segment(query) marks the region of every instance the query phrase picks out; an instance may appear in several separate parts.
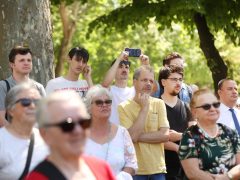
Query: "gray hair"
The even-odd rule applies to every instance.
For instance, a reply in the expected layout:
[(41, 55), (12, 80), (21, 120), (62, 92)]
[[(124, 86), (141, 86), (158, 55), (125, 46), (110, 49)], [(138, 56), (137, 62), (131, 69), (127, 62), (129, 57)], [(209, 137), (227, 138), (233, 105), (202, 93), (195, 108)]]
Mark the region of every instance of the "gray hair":
[(141, 66), (135, 70), (133, 76), (133, 80), (138, 80), (139, 77), (142, 71), (148, 71), (153, 73), (154, 75), (154, 71), (152, 67), (148, 65), (143, 65)]
[(31, 81), (29, 82), (25, 82), (17, 85), (10, 89), (6, 96), (5, 101), (5, 106), (7, 114), (7, 118), (11, 123), (12, 118), (10, 114), (7, 112), (10, 110), (14, 107), (16, 102), (18, 99), (18, 95), (27, 90), (30, 90), (35, 89), (39, 94), (39, 92), (35, 84)]
[(38, 107), (36, 113), (36, 117), (39, 127), (39, 128), (44, 127), (45, 124), (49, 123), (52, 117), (51, 116), (51, 111), (49, 111), (49, 108), (50, 104), (55, 103), (64, 103), (68, 102), (79, 103), (79, 107), (83, 112), (84, 118), (90, 118), (89, 114), (88, 114), (85, 106), (80, 96), (74, 91), (57, 91), (55, 92), (54, 92), (44, 98), (39, 102)]
[(86, 95), (85, 100), (86, 101), (84, 101), (87, 108), (89, 114), (91, 114), (91, 106), (93, 98), (104, 95), (108, 96), (111, 100), (112, 99), (112, 95), (108, 89), (103, 87), (99, 84), (98, 84), (94, 86), (89, 89)]

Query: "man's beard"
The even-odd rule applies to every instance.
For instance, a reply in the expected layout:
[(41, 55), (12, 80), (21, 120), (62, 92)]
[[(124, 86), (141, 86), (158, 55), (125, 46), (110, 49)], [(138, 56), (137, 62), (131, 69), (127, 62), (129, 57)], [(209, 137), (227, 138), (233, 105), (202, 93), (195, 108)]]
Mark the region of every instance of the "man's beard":
[(180, 91), (178, 92), (177, 92), (173, 90), (174, 91), (170, 92), (170, 95), (173, 96), (177, 96), (178, 95)]

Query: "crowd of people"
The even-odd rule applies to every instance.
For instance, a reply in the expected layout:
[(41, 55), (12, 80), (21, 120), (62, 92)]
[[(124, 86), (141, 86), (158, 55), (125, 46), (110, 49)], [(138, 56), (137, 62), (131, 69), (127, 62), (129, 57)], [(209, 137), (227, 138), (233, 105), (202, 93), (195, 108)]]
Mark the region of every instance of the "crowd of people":
[[(237, 106), (238, 94), (237, 83), (232, 79), (224, 79), (219, 82), (217, 94), (213, 93), (210, 89), (200, 89), (195, 85), (189, 85), (183, 82), (184, 78), (184, 59), (179, 53), (173, 52), (166, 56), (159, 67), (158, 79), (157, 80), (148, 56), (143, 54), (139, 55), (140, 66), (133, 71), (132, 87), (128, 86), (130, 68), (129, 53), (126, 49), (112, 62), (101, 83), (93, 84), (91, 76), (92, 72), (91, 68), (88, 64), (89, 54), (87, 50), (81, 47), (74, 47), (69, 52), (67, 61), (68, 65), (68, 70), (65, 76), (58, 77), (49, 81), (45, 87), (29, 77), (32, 70), (32, 53), (29, 48), (18, 46), (11, 50), (9, 56), (9, 62), (12, 74), (7, 79), (0, 81), (0, 179), (7, 180), (23, 179), (28, 180), (64, 180), (68, 179), (99, 180), (172, 180), (195, 179), (204, 180), (223, 180), (240, 179), (240, 111)], [(79, 78), (82, 73), (82, 79)]]

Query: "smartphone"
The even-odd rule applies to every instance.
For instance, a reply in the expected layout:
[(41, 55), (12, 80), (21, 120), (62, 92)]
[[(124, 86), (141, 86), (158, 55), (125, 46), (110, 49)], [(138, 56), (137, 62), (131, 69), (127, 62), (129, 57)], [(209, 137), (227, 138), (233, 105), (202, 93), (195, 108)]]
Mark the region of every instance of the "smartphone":
[(139, 57), (141, 54), (141, 49), (129, 48), (125, 48), (125, 51), (129, 52), (129, 57)]

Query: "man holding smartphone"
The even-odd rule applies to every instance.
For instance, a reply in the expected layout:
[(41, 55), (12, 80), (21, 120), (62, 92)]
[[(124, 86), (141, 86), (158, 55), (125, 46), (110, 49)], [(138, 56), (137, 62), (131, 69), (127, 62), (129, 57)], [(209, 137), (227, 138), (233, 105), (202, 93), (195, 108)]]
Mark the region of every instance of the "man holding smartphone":
[[(129, 74), (131, 63), (128, 59), (129, 55), (129, 51), (126, 49), (130, 49), (128, 48), (127, 48), (123, 51), (122, 51), (118, 58), (112, 62), (112, 64), (110, 68), (106, 74), (104, 79), (101, 85), (109, 89), (113, 97), (112, 100), (112, 110), (110, 118), (110, 121), (118, 125), (119, 125), (119, 119), (117, 107), (122, 102), (135, 96), (135, 91), (134, 87), (129, 87), (127, 86), (129, 77)], [(138, 54), (141, 61), (141, 65), (147, 65), (149, 64), (149, 60), (148, 56), (141, 54), (139, 54), (139, 51), (135, 51), (136, 53), (134, 54)], [(114, 85), (110, 85), (114, 80), (115, 79)], [(131, 51), (130, 54), (131, 56)]]
[[(64, 78), (63, 76), (50, 80), (47, 84), (46, 89), (46, 93), (49, 94), (55, 91), (62, 90), (73, 90), (79, 93), (80, 97), (84, 97), (85, 96), (88, 89), (93, 85), (91, 75), (91, 69), (89, 65), (87, 65), (89, 57), (89, 54), (87, 50), (81, 47), (75, 47), (70, 50), (68, 55), (69, 57), (67, 61), (69, 65), (69, 68), (66, 76)], [(82, 73), (85, 79), (86, 80), (79, 80), (79, 75)]]

